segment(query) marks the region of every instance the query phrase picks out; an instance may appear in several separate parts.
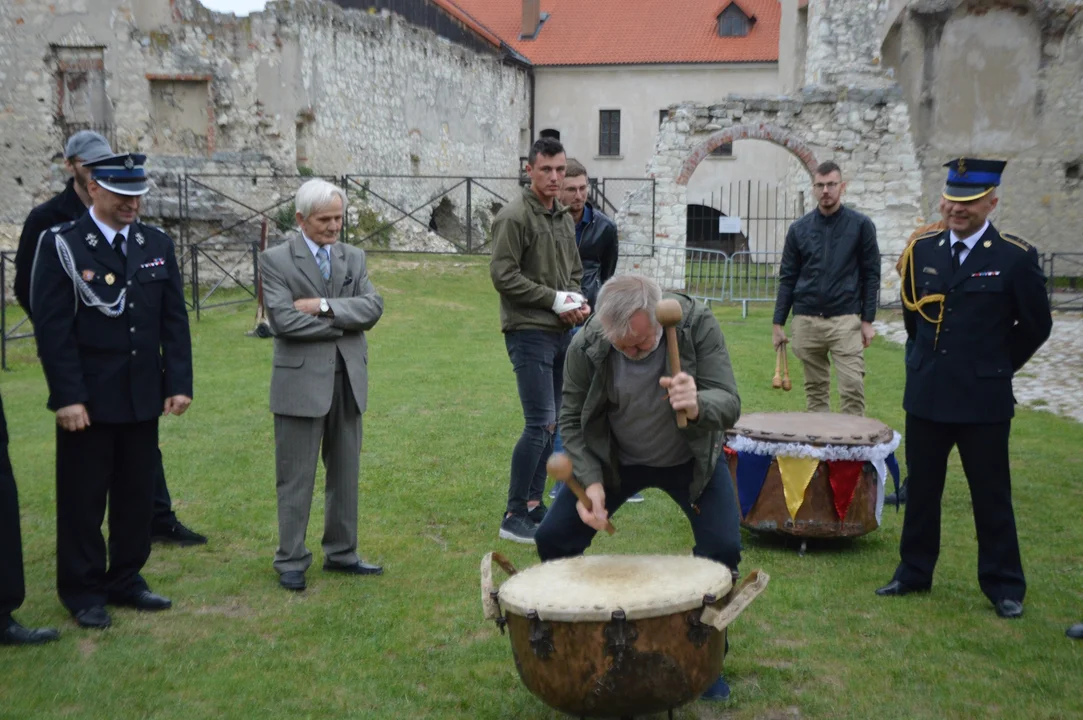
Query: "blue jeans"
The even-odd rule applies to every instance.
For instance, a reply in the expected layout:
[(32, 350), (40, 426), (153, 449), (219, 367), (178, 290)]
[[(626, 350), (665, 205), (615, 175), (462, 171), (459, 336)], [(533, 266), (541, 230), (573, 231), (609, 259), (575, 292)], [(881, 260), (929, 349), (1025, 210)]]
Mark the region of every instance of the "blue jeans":
[(562, 392), (564, 359), (570, 337), (568, 333), (537, 330), (508, 331), (505, 335), (506, 347), (516, 375), (517, 386), (524, 417), (524, 429), (512, 453), (507, 508), (508, 513), (526, 514), (528, 501), (540, 501), (544, 491), (547, 460), (552, 453), (557, 414)]
[[(725, 459), (720, 458), (712, 477), (695, 503), (690, 502), (690, 491), (694, 460), (672, 468), (660, 468), (641, 466), (620, 466), (621, 487), (617, 489), (606, 488), (606, 508), (613, 516), (630, 496), (649, 487), (659, 488), (668, 494), (684, 512), (690, 522), (695, 544), (692, 554), (725, 564), (732, 572), (737, 570), (741, 555), (740, 523), (733, 483)], [(596, 531), (581, 521), (576, 510), (576, 498), (573, 493), (561, 491), (538, 528), (535, 537), (538, 554), (542, 561), (580, 555), (590, 546)]]

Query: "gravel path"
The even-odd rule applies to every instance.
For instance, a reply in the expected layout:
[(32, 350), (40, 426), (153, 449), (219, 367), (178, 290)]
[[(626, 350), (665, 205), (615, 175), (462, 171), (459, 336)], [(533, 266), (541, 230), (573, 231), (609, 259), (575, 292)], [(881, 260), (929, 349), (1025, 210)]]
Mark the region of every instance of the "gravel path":
[[(1083, 319), (1077, 315), (1055, 314), (1052, 336), (1015, 377), (1013, 384), (1015, 395), (1019, 402), (1031, 408), (1051, 412), (1083, 422)], [(903, 323), (899, 320), (890, 322), (874, 322), (877, 333), (890, 342), (905, 344), (906, 335)]]

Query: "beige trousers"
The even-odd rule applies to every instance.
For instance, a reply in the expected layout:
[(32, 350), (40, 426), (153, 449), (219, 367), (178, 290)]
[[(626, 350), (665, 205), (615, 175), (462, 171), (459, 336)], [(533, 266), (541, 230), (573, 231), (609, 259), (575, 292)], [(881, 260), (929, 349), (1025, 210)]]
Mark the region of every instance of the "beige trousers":
[(830, 412), (830, 363), (834, 361), (841, 403), (840, 412), (847, 414), (863, 416), (865, 409), (863, 379), (865, 373), (860, 316), (848, 315), (825, 318), (817, 316), (795, 315), (792, 324), (792, 347), (794, 354), (802, 363), (804, 369), (807, 410), (811, 412)]

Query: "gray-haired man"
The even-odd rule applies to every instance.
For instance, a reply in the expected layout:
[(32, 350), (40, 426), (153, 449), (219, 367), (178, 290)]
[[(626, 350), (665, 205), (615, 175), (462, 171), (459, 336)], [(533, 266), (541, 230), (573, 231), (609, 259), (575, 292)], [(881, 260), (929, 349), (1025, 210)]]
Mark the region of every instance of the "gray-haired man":
[(369, 280), (363, 250), (337, 242), (345, 216), (346, 196), (340, 187), (316, 178), (302, 185), (295, 198), (297, 233), (262, 254), (260, 264), (267, 315), (275, 340), (269, 407), (274, 414), (279, 531), (280, 543), (273, 562), (283, 588), (299, 591), (306, 588), (305, 574), (313, 558), (305, 543), (318, 458), (322, 455), (326, 471), (325, 531), (323, 536), (324, 570), (360, 575), (380, 574), (383, 568), (360, 561), (357, 551), (358, 483), (362, 434), (362, 416), (367, 404), (367, 343), (364, 332), (373, 328), (383, 313), (383, 301)]

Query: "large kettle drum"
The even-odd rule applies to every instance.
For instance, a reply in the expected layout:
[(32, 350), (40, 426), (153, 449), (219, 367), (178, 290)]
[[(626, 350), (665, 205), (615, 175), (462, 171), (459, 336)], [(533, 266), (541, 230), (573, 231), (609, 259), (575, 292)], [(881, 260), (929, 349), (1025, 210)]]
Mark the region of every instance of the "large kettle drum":
[[(736, 589), (730, 568), (707, 559), (688, 556), (584, 556), (552, 561), (518, 572), (498, 553), (488, 553), (481, 563), (482, 602), (485, 616), (509, 631), (517, 671), (527, 688), (551, 708), (582, 717), (624, 717), (669, 711), (698, 697), (720, 676), (726, 648), (726, 628), (768, 584), (768, 575), (756, 570)], [(492, 576), (493, 560), (512, 576), (496, 590)]]

